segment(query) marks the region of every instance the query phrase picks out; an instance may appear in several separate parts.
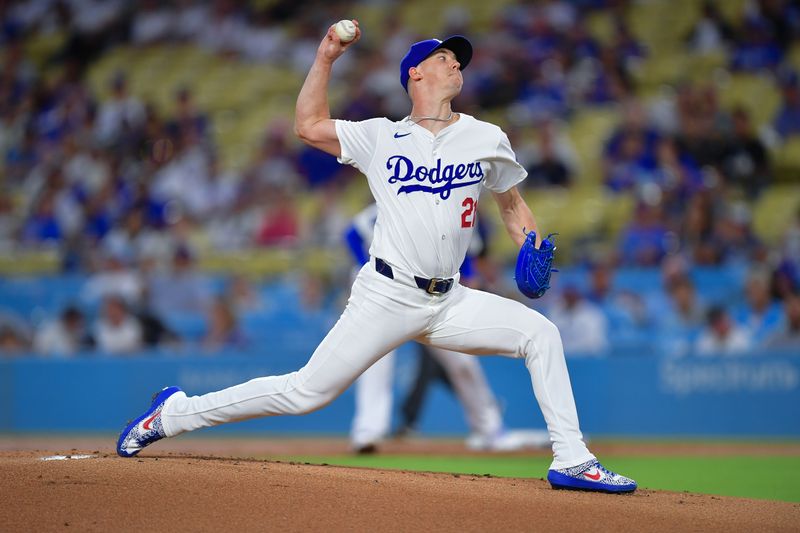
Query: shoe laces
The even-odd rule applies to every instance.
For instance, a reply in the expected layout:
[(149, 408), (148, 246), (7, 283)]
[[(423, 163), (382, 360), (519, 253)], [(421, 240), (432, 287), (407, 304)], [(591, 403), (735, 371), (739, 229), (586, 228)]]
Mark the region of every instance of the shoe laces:
[(592, 465), (589, 467), (593, 466), (604, 473), (605, 474), (610, 477), (612, 477), (616, 476), (616, 474), (605, 467), (598, 461), (597, 461)]

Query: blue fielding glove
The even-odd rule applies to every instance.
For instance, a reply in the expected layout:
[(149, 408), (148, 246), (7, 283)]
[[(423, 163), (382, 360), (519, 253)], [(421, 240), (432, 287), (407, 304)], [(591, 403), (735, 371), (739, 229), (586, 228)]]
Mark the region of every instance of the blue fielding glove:
[(550, 286), (549, 283), (552, 271), (557, 271), (551, 267), (554, 257), (555, 246), (552, 233), (543, 239), (538, 250), (535, 246), (536, 236), (535, 232), (531, 231), (527, 235), (526, 239), (521, 248), (517, 260), (515, 274), (515, 278), (519, 291), (530, 298), (540, 298)]

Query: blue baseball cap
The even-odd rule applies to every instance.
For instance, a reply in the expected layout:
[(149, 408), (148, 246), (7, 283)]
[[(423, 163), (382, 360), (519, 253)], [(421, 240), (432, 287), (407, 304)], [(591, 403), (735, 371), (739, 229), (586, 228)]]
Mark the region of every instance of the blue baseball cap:
[(460, 64), (461, 70), (464, 70), (469, 63), (472, 57), (473, 51), (471, 43), (464, 37), (460, 35), (454, 35), (444, 40), (432, 39), (421, 41), (413, 44), (402, 60), (400, 66), (400, 80), (403, 87), (408, 93), (409, 69), (418, 65), (428, 57), (435, 51), (439, 49), (445, 48), (452, 51)]

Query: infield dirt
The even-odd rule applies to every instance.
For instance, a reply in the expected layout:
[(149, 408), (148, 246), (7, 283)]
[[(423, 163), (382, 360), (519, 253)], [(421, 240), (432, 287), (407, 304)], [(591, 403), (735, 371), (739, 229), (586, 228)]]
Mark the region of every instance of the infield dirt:
[[(0, 507), (0, 531), (118, 531), (151, 530), (190, 531), (666, 531), (797, 531), (800, 520), (800, 504), (645, 490), (625, 496), (554, 491), (542, 480), (394, 471), (300, 464), (210, 456), (195, 448), (191, 456), (168, 450), (149, 450), (139, 458), (123, 459), (96, 447), (58, 449), (58, 445), (11, 452), (7, 443), (0, 455), (0, 473), (5, 504)], [(43, 461), (43, 457), (57, 453), (68, 455), (88, 454), (93, 458)], [(185, 440), (184, 451), (194, 441)]]

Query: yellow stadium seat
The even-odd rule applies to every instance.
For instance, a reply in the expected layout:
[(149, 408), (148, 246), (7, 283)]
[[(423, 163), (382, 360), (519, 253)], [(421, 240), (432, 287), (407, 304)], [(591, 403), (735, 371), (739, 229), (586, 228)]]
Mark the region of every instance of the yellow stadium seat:
[(794, 136), (786, 140), (773, 154), (773, 162), (774, 172), (777, 180), (782, 181), (792, 182), (796, 184), (800, 184), (800, 136)]
[[(568, 258), (576, 241), (582, 238), (597, 235), (615, 238), (630, 218), (633, 205), (632, 199), (625, 197), (609, 196), (601, 186), (581, 186), (570, 189), (538, 189), (524, 192), (524, 196), (535, 216), (540, 229), (546, 233), (558, 231), (559, 235), (557, 241), (563, 257)], [(503, 261), (512, 261), (518, 252), (518, 247), (505, 232), (498, 210), (494, 202), (489, 201), (483, 204), (482, 213), (496, 229), (492, 244), (493, 252), (496, 258)]]
[(683, 1), (679, 3), (669, 0), (654, 0), (652, 1), (632, 3), (627, 11), (627, 20), (628, 26), (635, 36), (648, 47), (651, 57), (683, 49), (684, 44), (684, 37), (690, 30), (700, 7), (695, 3)]
[(722, 13), (726, 20), (730, 23), (734, 24), (742, 20), (742, 18), (749, 0), (726, 0), (715, 3), (717, 7)]
[(753, 212), (753, 226), (757, 235), (770, 245), (778, 245), (789, 221), (794, 219), (800, 207), (800, 185), (794, 185), (776, 185), (769, 188), (764, 191), (754, 207)]
[(726, 67), (727, 59), (723, 52), (715, 52), (707, 54), (688, 54), (685, 56), (684, 73), (684, 77), (692, 82), (699, 83), (707, 82), (716, 69)]
[(30, 60), (38, 66), (41, 66), (66, 43), (67, 34), (63, 32), (41, 33), (35, 32), (24, 42), (24, 54), (26, 59)]
[(9, 275), (16, 274), (35, 275), (56, 274), (59, 270), (59, 254), (56, 249), (51, 250), (35, 250), (9, 253), (0, 255), (0, 275)]
[(683, 52), (672, 52), (655, 54), (645, 60), (639, 69), (635, 72), (637, 85), (647, 88), (664, 84), (673, 84), (687, 77), (687, 55)]
[(738, 105), (745, 107), (751, 115), (754, 125), (759, 126), (771, 122), (780, 105), (781, 99), (780, 92), (771, 78), (767, 75), (751, 74), (733, 74), (727, 82), (719, 87), (719, 95), (722, 106), (728, 108)]
[(580, 169), (579, 183), (600, 183), (602, 179), (602, 156), (604, 143), (610, 136), (619, 121), (619, 112), (615, 107), (606, 109), (589, 109), (581, 111), (573, 117), (569, 124), (569, 135), (578, 154)]
[(787, 60), (792, 67), (797, 70), (800, 70), (800, 43), (795, 43), (790, 49)]
[(601, 10), (595, 12), (587, 15), (585, 21), (588, 30), (590, 34), (604, 45), (608, 45), (612, 42), (614, 34), (613, 21), (609, 12)]

